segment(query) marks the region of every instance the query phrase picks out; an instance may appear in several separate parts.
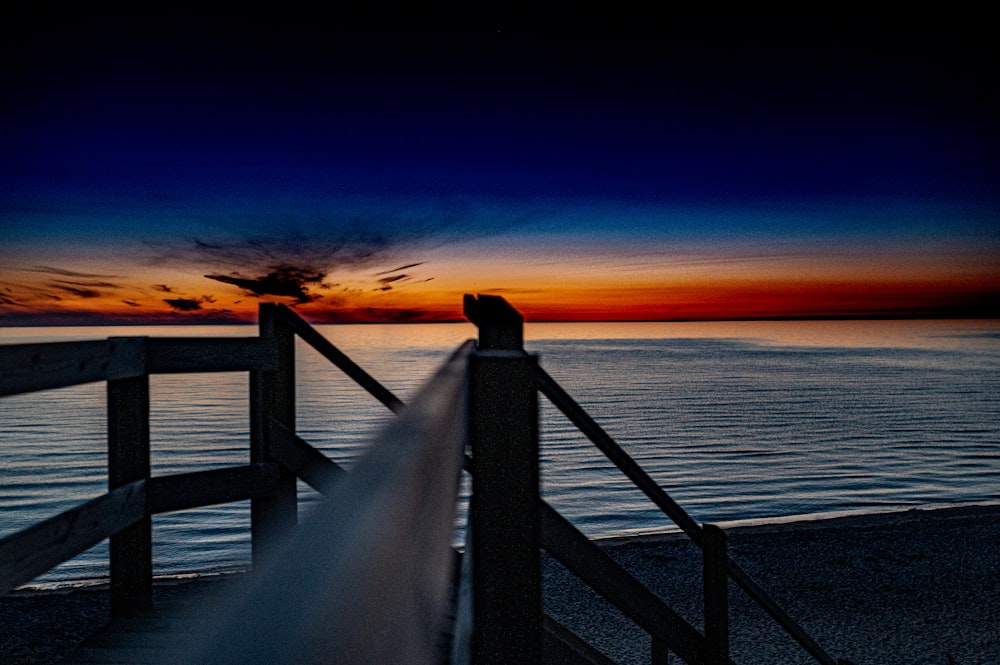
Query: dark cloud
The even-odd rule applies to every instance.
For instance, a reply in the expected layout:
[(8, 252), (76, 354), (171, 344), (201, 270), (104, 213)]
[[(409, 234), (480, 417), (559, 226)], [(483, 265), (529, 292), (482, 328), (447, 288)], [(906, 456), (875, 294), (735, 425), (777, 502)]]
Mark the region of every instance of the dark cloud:
[(133, 301), (123, 299), (121, 302), (131, 307), (141, 307), (142, 305)]
[(201, 310), (201, 303), (198, 299), (180, 298), (175, 299), (164, 299), (163, 301), (175, 310), (184, 312), (193, 311)]
[(80, 287), (60, 284), (52, 284), (52, 287), (66, 292), (81, 298), (85, 298), (85, 299), (101, 297), (101, 292), (91, 288)]
[(424, 264), (426, 262), (418, 262), (416, 263), (412, 263), (389, 270), (376, 273), (375, 272), (375, 276), (387, 275), (392, 273), (397, 272), (419, 266)]
[(105, 279), (116, 278), (116, 275), (112, 275), (88, 273), (82, 273), (58, 268), (49, 266), (36, 266), (28, 270), (32, 272), (37, 272), (65, 277), (72, 277), (86, 279)]
[(159, 291), (165, 293), (173, 293), (173, 289), (165, 284), (157, 284), (153, 286), (153, 290)]
[(321, 285), (326, 275), (311, 268), (300, 268), (289, 265), (273, 266), (270, 272), (260, 277), (245, 277), (236, 272), (228, 275), (210, 274), (204, 277), (236, 286), (258, 296), (268, 295), (294, 298), (298, 303), (309, 303), (317, 298), (306, 290), (307, 285)]
[(85, 288), (107, 288), (116, 289), (121, 288), (121, 286), (110, 282), (90, 281), (53, 280), (51, 281), (52, 285), (63, 286), (69, 286)]
[(0, 305), (7, 305), (16, 306), (21, 304), (15, 300), (4, 295), (0, 295)]

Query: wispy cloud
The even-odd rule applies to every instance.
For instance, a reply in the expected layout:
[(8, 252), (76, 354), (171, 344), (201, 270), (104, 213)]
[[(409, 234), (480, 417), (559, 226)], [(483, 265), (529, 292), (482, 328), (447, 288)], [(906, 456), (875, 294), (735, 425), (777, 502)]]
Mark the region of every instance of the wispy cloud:
[(83, 279), (110, 279), (117, 278), (117, 275), (85, 273), (63, 269), (55, 267), (43, 265), (24, 270), (31, 272), (35, 272), (66, 277), (71, 277)]
[(98, 298), (102, 296), (101, 292), (91, 288), (73, 286), (69, 285), (52, 284), (52, 287), (73, 295), (77, 297), (87, 299)]
[(117, 284), (109, 282), (93, 281), (83, 281), (63, 280), (51, 280), (50, 284), (90, 288), (104, 288), (117, 289), (122, 287)]
[(409, 281), (413, 278), (407, 274), (403, 273), (403, 274), (384, 277), (379, 279), (378, 282), (382, 285), (376, 290), (386, 291), (391, 290), (397, 283)]
[(392, 269), (375, 273), (376, 277), (393, 273), (412, 268), (417, 267), (424, 264), (426, 262), (417, 262), (408, 264)]

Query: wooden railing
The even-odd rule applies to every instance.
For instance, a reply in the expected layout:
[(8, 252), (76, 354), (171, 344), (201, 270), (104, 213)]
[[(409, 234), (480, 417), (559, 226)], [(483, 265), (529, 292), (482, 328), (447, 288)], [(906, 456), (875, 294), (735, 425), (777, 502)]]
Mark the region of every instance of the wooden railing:
[[(129, 615), (149, 609), (152, 601), (151, 515), (159, 513), (250, 498), (254, 569), (249, 586), (214, 613), (215, 637), (188, 654), (189, 662), (266, 663), (323, 658), (337, 662), (572, 663), (603, 664), (613, 662), (542, 612), (541, 552), (543, 548), (650, 634), (652, 663), (663, 664), (672, 652), (688, 663), (729, 664), (727, 580), (733, 579), (821, 664), (837, 665), (726, 553), (725, 533), (711, 525), (699, 525), (657, 485), (523, 349), (523, 318), (500, 297), (466, 296), (465, 315), (480, 328), (478, 345), (464, 344), (407, 407), (290, 309), (268, 304), (260, 306), (260, 337), (204, 339), (115, 338), (108, 341), (0, 346), (0, 396), (96, 381), (108, 382), (108, 493), (0, 541), (0, 594), (11, 590), (108, 537), (111, 542), (110, 577), (112, 614)], [(549, 399), (704, 551), (704, 633), (699, 632), (540, 499), (538, 483), (538, 393)], [(248, 465), (151, 478), (149, 459), (149, 374), (212, 371), (249, 372), (250, 434)], [(294, 336), (300, 337), (400, 417), (372, 443), (349, 474), (295, 433)], [(465, 555), (450, 550), (460, 468), (473, 474)], [(300, 478), (328, 497), (298, 528), (296, 480)], [(462, 561), (456, 608), (449, 601), (455, 558)]]
[[(93, 382), (107, 383), (108, 465), (108, 493), (0, 540), (0, 594), (6, 593), (100, 542), (110, 538), (110, 572), (111, 606), (113, 615), (129, 615), (151, 608), (152, 576), (151, 516), (159, 513), (250, 499), (253, 557), (256, 562), (297, 523), (296, 477), (317, 485), (317, 467), (324, 455), (295, 435), (294, 335), (298, 335), (388, 407), (398, 411), (402, 403), (288, 308), (268, 303), (260, 305), (259, 338), (112, 338), (104, 341), (47, 343), (0, 346), (0, 397)], [(149, 378), (150, 374), (222, 372), (248, 372), (250, 413), (249, 464), (239, 466), (151, 478), (149, 440)]]

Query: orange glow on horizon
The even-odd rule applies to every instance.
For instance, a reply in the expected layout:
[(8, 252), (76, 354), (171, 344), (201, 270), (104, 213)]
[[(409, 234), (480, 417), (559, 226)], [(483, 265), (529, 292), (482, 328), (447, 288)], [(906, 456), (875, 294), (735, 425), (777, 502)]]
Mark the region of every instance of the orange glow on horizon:
[(0, 271), (0, 325), (30, 325), (254, 323), (261, 301), (283, 302), (315, 323), (461, 321), (464, 293), (504, 295), (530, 321), (631, 321), (787, 318), (919, 318), (1000, 316), (1000, 278), (994, 260), (975, 255), (943, 259), (941, 253), (851, 256), (850, 260), (789, 257), (779, 261), (720, 252), (712, 256), (674, 248), (638, 259), (618, 256), (613, 246), (604, 252), (569, 247), (554, 256), (535, 248), (503, 256), (451, 248), (420, 263), (373, 265), (318, 282), (305, 283), (296, 296), (255, 295), (247, 284), (218, 281), (196, 267), (130, 266), (104, 268), (81, 264), (59, 271), (21, 267)]

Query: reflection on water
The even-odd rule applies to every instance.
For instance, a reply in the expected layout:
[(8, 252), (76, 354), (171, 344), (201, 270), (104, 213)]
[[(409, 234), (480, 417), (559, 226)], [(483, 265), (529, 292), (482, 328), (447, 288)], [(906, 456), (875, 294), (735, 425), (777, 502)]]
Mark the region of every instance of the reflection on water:
[[(990, 321), (875, 321), (871, 322), (763, 322), (571, 324), (527, 324), (526, 343), (547, 370), (699, 521), (719, 521), (1000, 499), (1000, 324)], [(0, 535), (6, 535), (105, 491), (106, 431), (103, 383), (0, 398)], [(151, 441), (154, 475), (245, 463), (248, 458), (248, 379), (244, 373), (151, 376)], [(592, 537), (662, 529), (672, 526), (543, 398), (541, 409), (543, 490), (547, 499)], [(340, 463), (350, 464), (376, 428), (393, 416), (312, 350), (300, 343), (297, 349), (298, 433)], [(320, 326), (324, 334), (400, 397), (406, 400), (460, 342), (476, 334), (470, 324)], [(245, 565), (249, 558), (249, 505), (244, 502), (154, 517), (154, 559), (157, 574), (220, 570)], [(0, 343), (99, 338), (111, 336), (255, 335), (253, 326), (0, 329)], [(45, 581), (106, 575), (106, 544), (47, 574)], [(303, 487), (304, 504), (317, 500)]]

